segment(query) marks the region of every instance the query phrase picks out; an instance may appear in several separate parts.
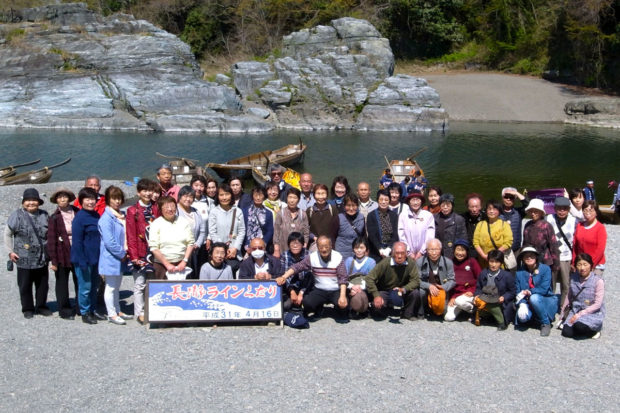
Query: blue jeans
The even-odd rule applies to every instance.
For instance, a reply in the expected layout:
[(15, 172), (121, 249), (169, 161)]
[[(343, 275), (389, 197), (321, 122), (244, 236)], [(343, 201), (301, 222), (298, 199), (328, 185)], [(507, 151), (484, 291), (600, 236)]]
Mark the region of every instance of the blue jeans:
[(555, 316), (558, 306), (558, 299), (556, 295), (548, 296), (543, 296), (539, 294), (532, 294), (529, 298), (529, 305), (532, 310), (538, 319), (543, 325), (551, 323)]
[(99, 283), (98, 265), (82, 268), (76, 265), (75, 271), (78, 281), (78, 299), (81, 315), (85, 315), (94, 312), (97, 304), (97, 294)]

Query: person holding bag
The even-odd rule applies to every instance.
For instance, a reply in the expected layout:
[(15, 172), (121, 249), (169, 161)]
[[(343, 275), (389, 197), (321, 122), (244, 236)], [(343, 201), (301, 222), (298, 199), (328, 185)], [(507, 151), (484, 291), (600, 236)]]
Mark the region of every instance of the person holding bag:
[(478, 254), (478, 260), (482, 268), (488, 267), (488, 253), (492, 250), (497, 250), (501, 251), (504, 258), (504, 262), (506, 269), (511, 269), (516, 268), (516, 260), (511, 249), (513, 241), (512, 231), (509, 223), (500, 219), (501, 205), (496, 200), (489, 200), (486, 204), (486, 211), (487, 219), (479, 222), (476, 226), (473, 238), (473, 244)]
[[(45, 202), (40, 197), (38, 191), (33, 188), (29, 188), (24, 191), (22, 199), (22, 208), (15, 211), (8, 218), (4, 235), (5, 247), (9, 251), (9, 262), (7, 267), (17, 265), (17, 280), (19, 288), (23, 316), (27, 319), (32, 319), (35, 313), (49, 317), (52, 313), (47, 306), (48, 282), (48, 261), (46, 250), (48, 223), (48, 213), (38, 208)], [(35, 290), (35, 298), (33, 301), (32, 289), (34, 284)]]
[(231, 268), (234, 274), (236, 274), (243, 256), (242, 248), (246, 233), (244, 218), (242, 210), (233, 205), (233, 193), (229, 185), (223, 183), (218, 190), (218, 200), (219, 204), (210, 212), (208, 223), (207, 245), (210, 249), (211, 243), (222, 242), (226, 244), (228, 248), (227, 250), (226, 261)]

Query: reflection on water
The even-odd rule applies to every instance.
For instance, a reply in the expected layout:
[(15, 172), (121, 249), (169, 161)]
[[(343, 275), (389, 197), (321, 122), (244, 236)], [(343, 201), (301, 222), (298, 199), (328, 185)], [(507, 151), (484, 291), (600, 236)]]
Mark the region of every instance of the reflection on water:
[(130, 180), (135, 176), (153, 176), (155, 170), (163, 161), (155, 152), (197, 159), (200, 163), (221, 162), (246, 154), (298, 142), (300, 138), (309, 145), (304, 164), (295, 169), (312, 173), (316, 182), (331, 184), (331, 178), (340, 174), (347, 176), (352, 186), (361, 180), (368, 180), (375, 189), (385, 163), (384, 155), (391, 159), (403, 159), (424, 147), (428, 148), (417, 158), (430, 182), (440, 184), (443, 189), (454, 193), (458, 202), (467, 192), (477, 191), (487, 197), (497, 197), (501, 188), (508, 185), (523, 189), (583, 186), (586, 179), (595, 179), (598, 198), (603, 203), (610, 203), (612, 196), (606, 185), (610, 179), (619, 179), (618, 158), (620, 151), (620, 133), (614, 130), (568, 126), (557, 124), (517, 124), (453, 123), (448, 132), (412, 133), (368, 133), (347, 131), (317, 132), (278, 131), (267, 134), (245, 135), (212, 135), (69, 131), (0, 131), (0, 143), (2, 147), (1, 166), (42, 158), (41, 167), (59, 162), (68, 156), (72, 157), (71, 163), (54, 171), (52, 181), (75, 180), (94, 173), (106, 178)]

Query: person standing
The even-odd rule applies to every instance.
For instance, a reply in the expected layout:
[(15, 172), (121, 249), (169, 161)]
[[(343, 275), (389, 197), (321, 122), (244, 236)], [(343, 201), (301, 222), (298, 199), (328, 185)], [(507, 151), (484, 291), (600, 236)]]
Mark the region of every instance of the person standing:
[(441, 242), (444, 247), (443, 254), (446, 258), (452, 259), (454, 242), (458, 239), (465, 239), (467, 235), (467, 231), (464, 218), (454, 212), (454, 196), (449, 193), (444, 193), (440, 199), (440, 212), (434, 215), (435, 225), (435, 236)]
[(604, 225), (597, 220), (597, 216), (599, 212), (596, 201), (585, 201), (583, 206), (584, 222), (578, 224), (575, 231), (573, 247), (573, 262), (579, 254), (585, 253), (589, 255), (593, 262), (593, 270), (596, 275), (602, 277), (605, 267), (605, 253), (607, 237), (607, 233)]
[[(85, 182), (84, 187), (91, 188), (96, 192), (97, 196), (96, 204), (94, 210), (101, 216), (106, 208), (105, 197), (103, 194), (99, 193), (101, 189), (101, 179), (96, 175), (91, 175), (86, 178)], [(74, 203), (73, 205), (80, 209), (82, 208), (79, 199), (75, 199)]]
[(339, 214), (339, 228), (334, 249), (340, 253), (343, 257), (345, 259), (353, 256), (353, 241), (360, 236), (366, 236), (365, 223), (363, 215), (358, 211), (359, 201), (355, 194), (346, 194), (343, 199), (344, 209), (345, 212)]
[[(8, 218), (4, 234), (5, 247), (9, 252), (8, 256), (11, 262), (17, 266), (17, 279), (23, 316), (27, 319), (33, 318), (35, 312), (43, 316), (50, 316), (52, 313), (47, 306), (48, 282), (48, 260), (46, 250), (48, 226), (49, 217), (47, 212), (39, 208), (44, 202), (40, 197), (38, 191), (33, 188), (28, 188), (23, 192), (22, 201), (22, 207), (12, 213)], [(33, 285), (35, 289), (35, 296), (34, 301), (32, 293)]]
[[(516, 253), (522, 245), (522, 220), (525, 215), (525, 208), (529, 205), (529, 200), (523, 195), (516, 190), (516, 188), (510, 187), (506, 187), (502, 189), (502, 208), (500, 214), (500, 218), (509, 223), (512, 233), (512, 242), (511, 249)], [(517, 197), (521, 203), (521, 207), (515, 207), (515, 200)]]
[(554, 271), (559, 270), (560, 262), (558, 244), (552, 225), (546, 221), (543, 201), (539, 199), (532, 199), (526, 209), (531, 219), (524, 225), (523, 236), (523, 244), (534, 247), (538, 252), (540, 256), (540, 262), (549, 266)]
[(367, 220), (368, 214), (378, 208), (378, 204), (370, 198), (370, 185), (366, 182), (360, 182), (357, 187), (357, 194), (359, 201), (359, 212), (363, 215), (365, 220)]
[(314, 205), (315, 202), (313, 194), (313, 187), (314, 187), (312, 175), (308, 173), (304, 173), (300, 175), (300, 179), (299, 183), (301, 188), (301, 195), (298, 207), (304, 212), (310, 207)]
[(203, 221), (201, 215), (192, 205), (195, 199), (195, 193), (191, 186), (185, 185), (178, 191), (177, 208), (177, 215), (181, 218), (187, 220), (192, 229), (195, 242), (193, 250), (190, 258), (189, 267), (193, 270), (189, 277), (191, 279), (198, 279), (200, 269), (203, 263), (200, 260), (200, 251), (206, 250), (205, 243), (207, 227), (207, 221)]
[(406, 244), (408, 252), (408, 256), (415, 260), (426, 254), (426, 246), (428, 241), (435, 238), (435, 223), (433, 215), (428, 211), (421, 208), (424, 203), (424, 195), (415, 191), (407, 196), (406, 202), (410, 207), (399, 216), (398, 223), (398, 232), (399, 240)]
[(228, 245), (226, 259), (227, 264), (231, 266), (233, 273), (236, 273), (243, 256), (242, 248), (246, 233), (245, 221), (242, 210), (234, 206), (233, 195), (230, 185), (222, 184), (218, 189), (218, 200), (219, 204), (210, 212), (208, 226), (208, 239), (207, 243), (210, 248), (211, 243), (222, 242)]
[(596, 198), (594, 188), (594, 181), (592, 180), (588, 180), (587, 182), (586, 180), (586, 185), (583, 189), (586, 201), (591, 200), (597, 201), (596, 200)]
[(564, 303), (568, 291), (570, 278), (572, 254), (572, 245), (577, 222), (575, 218), (569, 214), (571, 204), (569, 199), (565, 197), (557, 197), (554, 202), (555, 214), (547, 215), (546, 220), (551, 224), (558, 242), (559, 255), (559, 270), (552, 272), (552, 291), (555, 291), (556, 282), (560, 281), (560, 288), (561, 294), (560, 303)]
[(462, 215), (465, 221), (467, 233), (467, 239), (470, 245), (469, 256), (473, 258), (477, 258), (478, 254), (473, 244), (473, 237), (476, 226), (479, 222), (486, 219), (486, 215), (482, 208), (482, 196), (476, 193), (471, 193), (466, 195), (465, 202), (467, 209)]
[(74, 312), (71, 306), (69, 298), (69, 279), (71, 275), (73, 279), (76, 299), (76, 307), (78, 307), (78, 284), (76, 275), (71, 261), (72, 225), (73, 220), (79, 209), (70, 203), (76, 199), (75, 194), (71, 191), (64, 188), (60, 188), (54, 192), (50, 198), (50, 201), (58, 205), (56, 211), (50, 216), (47, 237), (47, 250), (51, 263), (51, 269), (55, 271), (56, 283), (55, 287), (57, 304), (60, 318), (74, 320)]
[(288, 247), (287, 241), (290, 233), (295, 232), (301, 232), (304, 237), (304, 247), (307, 247), (309, 240), (309, 224), (307, 215), (298, 206), (301, 194), (297, 188), (291, 187), (287, 191), (286, 205), (277, 213), (275, 221), (273, 234), (274, 257), (280, 258), (282, 254)]
[(176, 199), (179, 191), (180, 187), (173, 182), (173, 174), (172, 167), (166, 163), (161, 166), (158, 170), (156, 176), (158, 181), (160, 193), (160, 197), (170, 196)]
[(398, 241), (398, 216), (396, 212), (389, 209), (389, 203), (390, 197), (387, 189), (380, 189), (377, 193), (377, 200), (378, 208), (374, 209), (368, 216), (366, 225), (369, 242), (369, 255), (377, 262), (384, 258), (391, 256), (392, 247), (394, 243)]
[(285, 202), (288, 188), (293, 187), (286, 182), (283, 178), (286, 168), (276, 163), (271, 163), (268, 169), (268, 174), (270, 178), (270, 182), (274, 182), (277, 186), (279, 193), (280, 201)]

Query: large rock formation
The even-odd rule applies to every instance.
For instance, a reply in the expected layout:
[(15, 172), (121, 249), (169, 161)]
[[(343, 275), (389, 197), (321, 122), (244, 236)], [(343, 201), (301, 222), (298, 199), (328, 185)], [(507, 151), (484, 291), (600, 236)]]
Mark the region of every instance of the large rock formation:
[(620, 98), (600, 97), (602, 98), (583, 98), (570, 101), (565, 105), (565, 112), (568, 116), (567, 123), (579, 124), (583, 125), (601, 127), (620, 128)]
[(273, 128), (273, 124), (259, 117), (244, 114), (242, 104), (232, 88), (202, 80), (202, 73), (189, 47), (175, 36), (148, 23), (126, 15), (115, 15), (104, 18), (89, 11), (84, 4), (76, 3), (24, 10), (10, 17), (14, 23), (3, 24), (0, 29), (0, 126), (17, 127), (66, 128), (230, 132), (265, 131)]
[(368, 21), (350, 18), (343, 18), (332, 21), (330, 26), (319, 26), (293, 33), (283, 38), (283, 57), (272, 59), (268, 62), (240, 62), (232, 66), (234, 87), (245, 100), (262, 102), (274, 111), (281, 127), (318, 129), (331, 128), (351, 128), (363, 130), (381, 130), (400, 131), (444, 129), (447, 123), (447, 114), (441, 107), (438, 94), (422, 79), (403, 75), (393, 76), (394, 58), (388, 42)]

